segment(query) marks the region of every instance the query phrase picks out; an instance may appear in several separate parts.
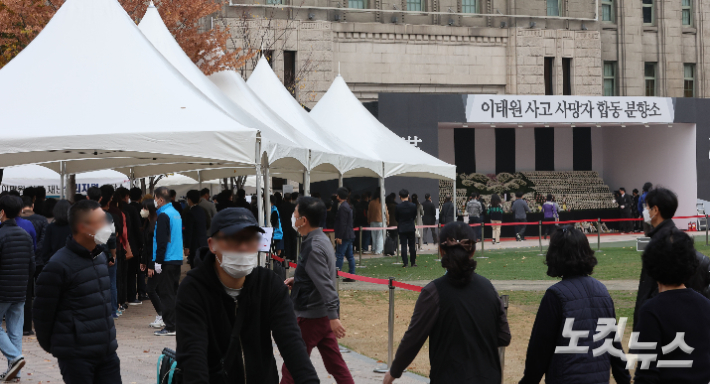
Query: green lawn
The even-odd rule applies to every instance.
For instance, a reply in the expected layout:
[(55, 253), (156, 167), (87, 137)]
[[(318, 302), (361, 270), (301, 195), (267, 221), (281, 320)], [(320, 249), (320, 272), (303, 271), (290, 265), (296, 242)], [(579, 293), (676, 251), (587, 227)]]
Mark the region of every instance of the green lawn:
[[(636, 291), (609, 291), (614, 302), (617, 319), (620, 317), (626, 317), (629, 319), (627, 329), (631, 329), (633, 321), (633, 314), (636, 297)], [(544, 294), (544, 291), (500, 291), (499, 295), (508, 295), (511, 304), (521, 306), (531, 313), (536, 314), (540, 302)]]
[[(539, 248), (531, 249), (507, 250), (487, 250), (483, 253), (486, 258), (478, 258), (483, 255), (480, 250), (476, 252), (478, 264), (477, 269), (478, 273), (492, 280), (556, 280), (546, 275), (547, 268), (544, 262), (544, 256), (539, 256)], [(401, 281), (420, 280), (432, 280), (444, 274), (444, 270), (436, 259), (437, 255), (418, 255), (417, 262), (418, 268), (404, 268), (400, 265), (392, 264), (396, 262), (402, 263), (399, 257), (388, 257), (363, 260), (364, 268), (358, 268), (357, 273), (366, 276), (381, 278), (387, 278), (392, 276)], [(639, 278), (641, 266), (641, 253), (636, 251), (631, 245), (626, 247), (606, 248), (596, 252), (598, 263), (594, 271), (593, 277), (602, 280), (635, 280)], [(706, 255), (710, 255), (710, 247), (705, 246), (704, 242), (698, 241), (696, 245), (697, 249)]]

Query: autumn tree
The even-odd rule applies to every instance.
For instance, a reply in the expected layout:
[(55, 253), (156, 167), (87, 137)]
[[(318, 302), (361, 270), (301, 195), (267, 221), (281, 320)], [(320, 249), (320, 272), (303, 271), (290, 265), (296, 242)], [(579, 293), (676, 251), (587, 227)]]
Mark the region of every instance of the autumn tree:
[(0, 69), (24, 49), (44, 27), (58, 9), (58, 5), (54, 1), (38, 0), (0, 0)]
[[(220, 25), (214, 26), (210, 25), (211, 15), (220, 12), (224, 1), (204, 0), (156, 0), (155, 4), (163, 20), (171, 33), (188, 56), (207, 75), (226, 69), (237, 69), (243, 66), (247, 60), (257, 53), (251, 50), (235, 49), (228, 52), (227, 43), (231, 33)], [(8, 62), (27, 46), (49, 21), (65, 0), (0, 0), (0, 68)], [(148, 0), (118, 0), (131, 18), (138, 24), (145, 13), (149, 4)]]

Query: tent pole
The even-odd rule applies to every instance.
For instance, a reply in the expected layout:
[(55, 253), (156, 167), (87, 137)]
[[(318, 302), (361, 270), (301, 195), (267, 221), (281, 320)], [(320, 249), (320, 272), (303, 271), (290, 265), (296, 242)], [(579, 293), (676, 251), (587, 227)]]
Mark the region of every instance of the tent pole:
[(342, 188), (344, 186), (343, 183), (343, 174), (341, 173), (339, 173), (338, 186), (340, 188)]
[(202, 184), (201, 171), (198, 170), (197, 172), (198, 180), (198, 185), (200, 190), (202, 190)]
[(310, 171), (308, 170), (307, 169), (304, 173), (304, 195), (307, 196), (311, 196), (310, 183)]
[(131, 189), (133, 186), (134, 188), (135, 180), (135, 176), (134, 169), (135, 168), (131, 167), (129, 172), (130, 174), (129, 179)]
[(307, 196), (311, 196), (310, 183), (311, 182), (310, 178), (311, 174), (310, 175), (311, 163), (311, 150), (309, 150), (308, 153), (307, 164), (306, 169), (304, 172), (303, 180), (304, 190), (304, 195)]
[(384, 177), (385, 173), (384, 166), (384, 162), (382, 165), (382, 176), (379, 181), (380, 192), (381, 214), (383, 229), (382, 235), (383, 243), (386, 239), (386, 234), (387, 220), (386, 215), (385, 192), (385, 179)]
[(265, 220), (265, 227), (271, 227), (270, 219), (271, 215), (271, 204), (270, 200), (271, 180), (269, 169), (268, 165), (265, 165), (263, 170), (264, 184), (264, 202), (265, 210), (264, 208)]
[(60, 161), (60, 199), (64, 199), (66, 198), (65, 187), (65, 172), (66, 170), (64, 161)]
[(263, 195), (261, 173), (261, 142), (259, 137), (256, 142), (256, 157), (255, 161), (256, 181), (256, 187), (257, 209), (258, 217), (256, 218), (260, 226), (261, 225), (264, 225)]

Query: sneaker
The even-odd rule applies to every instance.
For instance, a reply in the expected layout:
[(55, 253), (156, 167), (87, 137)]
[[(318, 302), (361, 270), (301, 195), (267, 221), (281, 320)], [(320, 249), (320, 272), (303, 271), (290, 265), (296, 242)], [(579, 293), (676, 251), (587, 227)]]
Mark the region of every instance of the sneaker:
[(162, 316), (156, 316), (155, 320), (154, 322), (149, 324), (150, 327), (155, 328), (161, 328), (165, 327), (165, 324), (162, 319)]
[(162, 330), (154, 332), (154, 335), (159, 336), (176, 336), (176, 331), (174, 330), (168, 330), (167, 328), (163, 328)]
[(5, 382), (13, 380), (17, 375), (20, 370), (25, 366), (25, 360), (23, 356), (20, 356), (14, 360), (10, 362), (10, 365), (6, 372), (0, 374), (0, 380)]
[(416, 264), (412, 264), (412, 267), (418, 267), (418, 265)]
[(129, 301), (127, 304), (131, 306), (140, 305), (142, 304), (142, 301), (136, 300), (132, 300), (134, 301)]
[(31, 336), (35, 334), (34, 332), (30, 330), (31, 331), (25, 331), (23, 332), (23, 336)]
[(139, 295), (138, 298), (138, 300), (142, 301), (146, 301), (150, 299), (149, 298), (147, 295)]
[(112, 316), (113, 319), (118, 319), (119, 317), (120, 316), (116, 313), (113, 313)]
[(521, 241), (521, 236), (518, 234), (516, 234), (516, 239), (517, 241)]
[(356, 280), (349, 278), (345, 278), (344, 277), (343, 282), (355, 282)]

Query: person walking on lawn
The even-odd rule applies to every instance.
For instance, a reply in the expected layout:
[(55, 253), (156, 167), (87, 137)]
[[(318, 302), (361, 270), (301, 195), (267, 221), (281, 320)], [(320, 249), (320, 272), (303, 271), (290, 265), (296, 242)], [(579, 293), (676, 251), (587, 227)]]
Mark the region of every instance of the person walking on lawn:
[[(334, 228), (336, 247), (336, 267), (341, 271), (344, 261), (344, 257), (347, 257), (349, 265), (349, 274), (355, 274), (355, 261), (353, 253), (353, 242), (355, 238), (353, 227), (353, 212), (347, 200), (349, 192), (346, 188), (342, 187), (337, 190), (337, 198), (339, 205), (336, 215)], [(347, 278), (343, 282), (353, 282), (354, 280)], [(316, 225), (317, 221), (313, 223)]]
[[(336, 274), (335, 257), (329, 239), (318, 226), (319, 220), (325, 210), (325, 206), (320, 199), (304, 196), (298, 200), (294, 214), (294, 226), (303, 237), (301, 259), (292, 278), (285, 279), (285, 283), (292, 292), (291, 297), (301, 331), (309, 356), (313, 348), (317, 347), (323, 359), (324, 364), (329, 374), (333, 376), (338, 384), (349, 384), (354, 382), (349, 370), (341, 355), (337, 339), (344, 337), (346, 331), (339, 319), (340, 304), (335, 285)], [(283, 376), (281, 384), (293, 384), (294, 381), (285, 364), (282, 370)]]

